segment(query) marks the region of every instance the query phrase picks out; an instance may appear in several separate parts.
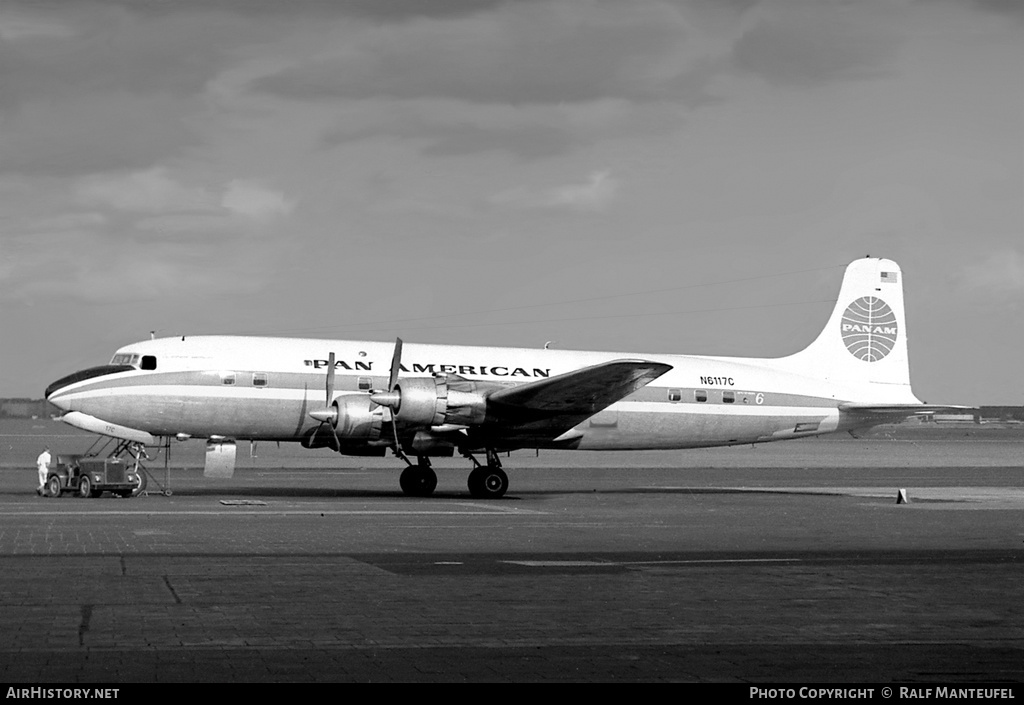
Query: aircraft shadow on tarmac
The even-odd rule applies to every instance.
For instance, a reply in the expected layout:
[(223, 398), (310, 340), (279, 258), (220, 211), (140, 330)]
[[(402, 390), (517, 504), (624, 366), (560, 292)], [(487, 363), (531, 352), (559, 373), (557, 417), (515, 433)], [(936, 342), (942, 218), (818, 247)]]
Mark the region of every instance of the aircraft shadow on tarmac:
[[(360, 499), (394, 499), (398, 498), (421, 501), (442, 500), (467, 500), (472, 499), (468, 492), (453, 491), (436, 491), (428, 498), (407, 497), (398, 490), (385, 489), (272, 486), (249, 487), (237, 486), (172, 488), (172, 497), (199, 497), (298, 498), (321, 499), (337, 498)], [(800, 492), (782, 492), (765, 488), (651, 487), (634, 487), (630, 488), (574, 488), (530, 489), (508, 494), (496, 503), (534, 498), (543, 498), (567, 495), (633, 495), (637, 494), (660, 495), (716, 495), (765, 493), (780, 494), (808, 494)], [(85, 499), (71, 495), (65, 495), (59, 498), (46, 498), (49, 502), (65, 504), (108, 502), (143, 502), (149, 499), (161, 499), (161, 490), (151, 486), (144, 496), (125, 499), (106, 493), (100, 497)], [(0, 490), (0, 497), (24, 497), (27, 493), (23, 488), (16, 490)], [(817, 492), (813, 494), (844, 494), (838, 491), (833, 493)]]
[[(310, 498), (314, 499), (333, 498), (354, 498), (405, 499), (422, 501), (441, 500), (462, 500), (473, 499), (468, 492), (452, 491), (436, 491), (429, 497), (408, 497), (398, 490), (382, 489), (303, 487), (286, 486), (272, 487), (191, 487), (173, 490), (173, 497), (195, 497)], [(542, 498), (566, 495), (680, 495), (705, 495), (798, 494), (843, 495), (841, 491), (830, 492), (826, 490), (810, 492), (774, 490), (770, 488), (686, 487), (624, 487), (620, 488), (574, 488), (530, 489), (508, 494), (494, 503), (499, 504), (504, 501), (518, 501), (531, 498)], [(104, 495), (102, 499), (121, 499), (115, 496)], [(159, 491), (152, 491), (152, 495), (159, 497)]]

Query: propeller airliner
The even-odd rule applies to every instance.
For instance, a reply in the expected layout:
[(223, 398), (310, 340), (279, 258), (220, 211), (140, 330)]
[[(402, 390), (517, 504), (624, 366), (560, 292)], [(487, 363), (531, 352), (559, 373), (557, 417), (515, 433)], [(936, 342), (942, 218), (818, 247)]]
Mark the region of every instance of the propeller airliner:
[(819, 336), (804, 351), (772, 359), (413, 344), (362, 341), (224, 336), (190, 336), (145, 340), (118, 349), (109, 364), (72, 373), (48, 386), (45, 397), (64, 412), (61, 420), (78, 428), (135, 443), (157, 445), (172, 437), (207, 439), (207, 474), (233, 472), (236, 440), (292, 442), (354, 456), (384, 456), (389, 450), (406, 464), (399, 481), (405, 495), (429, 496), (438, 483), (429, 458), (462, 455), (472, 462), (467, 485), (473, 498), (501, 498), (510, 486), (498, 453), (521, 449), (635, 450), (678, 449), (760, 443), (847, 431), (957, 407), (924, 405), (911, 391), (901, 269), (891, 260), (865, 257), (848, 265), (833, 314)]

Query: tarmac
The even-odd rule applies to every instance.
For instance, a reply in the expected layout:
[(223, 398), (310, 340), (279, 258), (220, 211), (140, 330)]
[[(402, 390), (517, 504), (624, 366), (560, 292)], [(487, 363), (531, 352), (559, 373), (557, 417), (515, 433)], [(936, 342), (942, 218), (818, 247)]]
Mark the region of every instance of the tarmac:
[[(770, 450), (719, 449), (713, 452), (512, 455), (506, 462), (512, 487), (503, 501), (473, 501), (465, 487), (467, 462), (436, 463), (440, 481), (434, 498), (406, 498), (397, 489), (398, 460), (331, 459), (333, 466), (244, 459), (232, 480), (206, 480), (195, 467), (152, 468), (151, 494), (134, 498), (37, 498), (34, 468), (0, 467), (0, 684), (399, 682), (612, 682), (771, 683), (1020, 683), (1024, 678), (1024, 496), (1023, 443), (1016, 437), (1007, 441), (926, 442), (905, 445), (879, 440), (778, 444)], [(155, 493), (169, 479), (171, 496)], [(910, 502), (896, 503), (901, 488)]]

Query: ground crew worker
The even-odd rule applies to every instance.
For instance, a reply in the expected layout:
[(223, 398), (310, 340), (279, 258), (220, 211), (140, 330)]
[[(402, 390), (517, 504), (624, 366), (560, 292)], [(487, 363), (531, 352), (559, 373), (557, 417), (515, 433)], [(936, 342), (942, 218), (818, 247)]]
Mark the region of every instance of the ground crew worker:
[(37, 466), (39, 483), (38, 494), (43, 495), (44, 493), (49, 471), (49, 465), (51, 458), (48, 445), (37, 458)]

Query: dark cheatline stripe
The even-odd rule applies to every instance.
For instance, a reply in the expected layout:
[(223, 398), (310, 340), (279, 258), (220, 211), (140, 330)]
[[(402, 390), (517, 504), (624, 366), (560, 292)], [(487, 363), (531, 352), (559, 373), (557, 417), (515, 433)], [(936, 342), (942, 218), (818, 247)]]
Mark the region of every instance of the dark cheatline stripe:
[(102, 376), (134, 370), (135, 368), (129, 365), (105, 365), (103, 366), (93, 367), (70, 374), (54, 382), (47, 387), (44, 394), (47, 399), (55, 392), (62, 388), (81, 381)]

